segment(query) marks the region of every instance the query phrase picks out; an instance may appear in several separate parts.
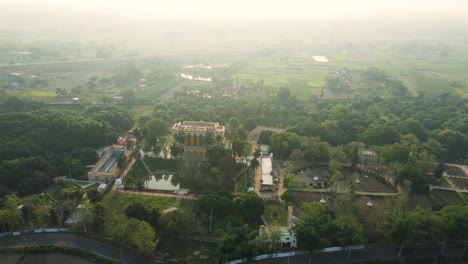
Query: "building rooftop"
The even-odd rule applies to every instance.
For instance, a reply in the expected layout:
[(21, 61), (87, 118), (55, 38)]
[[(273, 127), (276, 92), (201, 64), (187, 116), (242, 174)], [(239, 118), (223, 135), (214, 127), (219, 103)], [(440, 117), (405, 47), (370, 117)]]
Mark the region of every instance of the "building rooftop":
[(225, 127), (224, 126), (220, 126), (219, 123), (215, 122), (193, 121), (185, 121), (183, 122), (175, 123), (173, 127), (173, 131), (182, 131), (187, 132), (202, 133), (206, 133), (207, 131), (211, 131), (218, 134), (224, 133), (225, 129)]
[(273, 176), (271, 175), (272, 169), (272, 161), (270, 157), (265, 157), (261, 159), (261, 173), (262, 185), (273, 185)]

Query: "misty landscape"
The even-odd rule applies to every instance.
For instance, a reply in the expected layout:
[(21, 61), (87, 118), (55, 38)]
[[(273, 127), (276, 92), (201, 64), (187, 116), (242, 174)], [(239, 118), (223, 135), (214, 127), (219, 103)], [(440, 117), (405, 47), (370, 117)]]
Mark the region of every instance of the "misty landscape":
[(241, 0), (235, 1), (65, 0), (22, 0), (0, 2), (0, 235), (0, 263), (420, 263), (465, 263), (468, 259), (468, 15), (468, 4), (460, 0), (331, 1), (292, 1)]

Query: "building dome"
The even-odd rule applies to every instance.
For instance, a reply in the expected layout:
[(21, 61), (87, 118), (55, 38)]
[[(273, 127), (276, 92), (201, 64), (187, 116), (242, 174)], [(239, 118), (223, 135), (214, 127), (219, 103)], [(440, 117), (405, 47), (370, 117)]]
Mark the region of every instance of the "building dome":
[(116, 178), (115, 184), (117, 187), (121, 187), (122, 185), (122, 181), (119, 177), (117, 180)]

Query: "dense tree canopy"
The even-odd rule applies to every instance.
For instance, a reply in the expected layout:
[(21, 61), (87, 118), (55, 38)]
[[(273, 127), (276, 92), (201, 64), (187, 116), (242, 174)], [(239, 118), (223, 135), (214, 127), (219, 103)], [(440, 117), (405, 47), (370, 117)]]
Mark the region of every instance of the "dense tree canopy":
[[(130, 128), (133, 122), (130, 114), (120, 108), (112, 107), (89, 106), (82, 111), (62, 110), (56, 110), (32, 103), (16, 99), (9, 99), (0, 105), (0, 109), (4, 109), (0, 115), (0, 131), (2, 135), (0, 142), (3, 146), (0, 151), (0, 184), (12, 190), (20, 190), (20, 194), (25, 195), (42, 191), (52, 183), (51, 178), (62, 175), (70, 175), (77, 178), (83, 174), (85, 165), (93, 164), (97, 160), (96, 147), (115, 142), (117, 135), (117, 131)], [(9, 103), (13, 100), (18, 106), (13, 111)]]

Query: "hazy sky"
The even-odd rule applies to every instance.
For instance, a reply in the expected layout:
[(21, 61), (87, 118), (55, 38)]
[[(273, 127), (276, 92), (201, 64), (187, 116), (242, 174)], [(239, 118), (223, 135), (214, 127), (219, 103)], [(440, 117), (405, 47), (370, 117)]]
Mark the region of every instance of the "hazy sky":
[(120, 0), (0, 0), (0, 9), (10, 14), (17, 13), (17, 15), (43, 12), (48, 14), (52, 13), (61, 16), (75, 13), (84, 14), (110, 16), (118, 16), (133, 19), (161, 18), (194, 19), (250, 20), (277, 19), (297, 19), (348, 18), (352, 19), (367, 18), (374, 18), (384, 16), (410, 16), (439, 17), (468, 16), (468, 1), (464, 0), (228, 0)]

